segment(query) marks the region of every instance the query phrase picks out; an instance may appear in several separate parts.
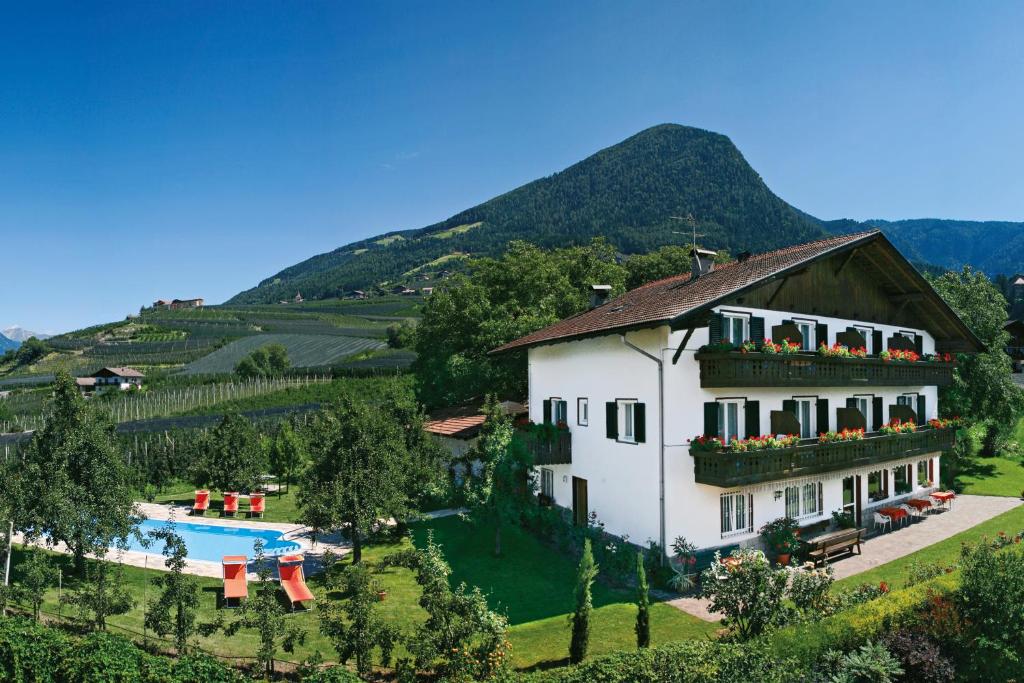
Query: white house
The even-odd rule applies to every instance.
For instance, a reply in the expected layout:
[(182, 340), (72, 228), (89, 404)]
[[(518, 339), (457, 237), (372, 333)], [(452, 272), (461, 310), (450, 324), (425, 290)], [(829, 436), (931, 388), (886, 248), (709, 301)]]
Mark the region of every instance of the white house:
[(105, 367), (86, 377), (76, 378), (76, 384), (83, 393), (100, 392), (109, 389), (117, 389), (123, 391), (142, 386), (145, 377), (144, 374), (133, 368), (125, 367)]
[[(927, 425), (938, 413), (937, 387), (951, 382), (954, 365), (946, 355), (981, 350), (981, 343), (913, 267), (878, 230), (825, 239), (714, 266), (711, 252), (694, 251), (692, 272), (652, 282), (605, 302), (598, 286), (593, 308), (496, 349), (492, 353), (528, 352), (530, 419), (566, 425), (564, 446), (538, 452), (539, 477), (544, 498), (571, 510), (578, 524), (593, 511), (611, 533), (665, 544), (682, 535), (704, 549), (756, 542), (760, 525), (788, 514), (805, 527), (829, 521), (833, 511), (848, 510), (861, 525), (870, 526), (872, 510), (935, 486), (939, 479), (941, 454), (953, 445), (954, 429)], [(785, 447), (745, 452), (694, 445), (697, 436), (716, 437), (739, 448), (752, 446), (747, 438), (781, 434), (798, 434), (799, 442)], [(864, 428), (863, 439), (820, 443), (819, 433)], [(827, 357), (817, 349), (822, 344), (864, 350), (865, 357)], [(896, 418), (917, 423), (914, 433), (885, 434), (882, 427)], [(765, 353), (760, 342), (767, 339), (781, 345), (786, 338), (801, 349), (793, 353)], [(739, 348), (748, 340), (759, 342), (752, 351)]]

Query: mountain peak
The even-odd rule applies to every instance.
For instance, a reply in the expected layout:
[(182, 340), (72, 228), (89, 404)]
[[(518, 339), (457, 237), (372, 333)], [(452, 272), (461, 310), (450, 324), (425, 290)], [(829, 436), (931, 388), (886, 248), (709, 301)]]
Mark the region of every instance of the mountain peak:
[(17, 325), (12, 326), (4, 329), (0, 329), (0, 333), (9, 340), (20, 343), (32, 337), (42, 340), (51, 337), (52, 335), (42, 333), (38, 333), (27, 330)]
[(301, 290), (308, 299), (334, 297), (355, 290), (371, 290), (379, 286), (411, 285), (435, 277), (440, 271), (456, 267), (464, 257), (500, 255), (510, 240), (525, 240), (547, 249), (585, 243), (596, 237), (604, 237), (625, 254), (642, 253), (668, 244), (688, 244), (689, 227), (677, 218), (692, 215), (703, 244), (717, 249), (763, 251), (793, 243), (809, 241), (826, 234), (818, 222), (775, 196), (726, 135), (668, 122), (647, 128), (558, 172), (512, 190), (437, 223), (415, 230), (402, 230), (356, 242), (291, 266), (231, 299), (228, 303), (276, 303)]

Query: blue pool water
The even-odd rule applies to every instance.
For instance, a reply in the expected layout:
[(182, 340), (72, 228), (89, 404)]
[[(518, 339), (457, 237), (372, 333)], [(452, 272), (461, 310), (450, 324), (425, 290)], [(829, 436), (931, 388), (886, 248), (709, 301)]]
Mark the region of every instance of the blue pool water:
[[(295, 552), (302, 549), (299, 543), (284, 539), (282, 532), (248, 527), (236, 527), (218, 526), (180, 521), (176, 523), (176, 533), (181, 536), (187, 548), (190, 559), (220, 562), (224, 555), (244, 555), (251, 559), (254, 557), (254, 544), (257, 539), (262, 539), (264, 546), (264, 552), (268, 557)], [(163, 542), (155, 541), (147, 550), (134, 536), (129, 539), (129, 550), (155, 554), (160, 554), (163, 549)], [(165, 527), (168, 523), (163, 520), (154, 520), (146, 519), (140, 526), (139, 531), (145, 539), (149, 531)]]

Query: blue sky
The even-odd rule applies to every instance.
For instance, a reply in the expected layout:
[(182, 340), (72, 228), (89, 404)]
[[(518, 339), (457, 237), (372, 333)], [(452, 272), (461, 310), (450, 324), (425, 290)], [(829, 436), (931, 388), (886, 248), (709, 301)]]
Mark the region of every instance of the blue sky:
[(0, 27), (0, 328), (14, 322), (35, 330), (60, 331), (121, 317), (156, 298), (201, 296), (216, 303), (295, 262), (367, 235), (429, 224), (537, 177), (547, 175), (649, 126), (672, 121), (728, 134), (773, 190), (788, 202), (819, 217), (1024, 219), (1024, 135), (1020, 121), (1024, 92), (1022, 3), (631, 3), (615, 2), (467, 2), (293, 3), (229, 2), (9, 4)]

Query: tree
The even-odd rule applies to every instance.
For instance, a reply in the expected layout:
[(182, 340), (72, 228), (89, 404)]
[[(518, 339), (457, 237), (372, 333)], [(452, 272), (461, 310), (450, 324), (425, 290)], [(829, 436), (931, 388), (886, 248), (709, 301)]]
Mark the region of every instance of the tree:
[(286, 612), (278, 598), (278, 585), (272, 578), (270, 566), (266, 559), (262, 540), (257, 540), (254, 545), (255, 563), (258, 568), (258, 582), (254, 593), (246, 600), (242, 602), (234, 621), (226, 626), (222, 625), (223, 614), (219, 615), (215, 627), (222, 627), (227, 636), (233, 637), (242, 627), (257, 630), (260, 644), (256, 656), (267, 677), (272, 677), (274, 670), (274, 661), (279, 647), (289, 653), (294, 652), (295, 647), (305, 642), (306, 634), (304, 630), (289, 625), (286, 620)]
[(476, 259), (469, 263), (470, 275), (455, 277), (445, 288), (436, 290), (426, 302), (415, 338), (417, 358), (413, 365), (419, 400), (429, 406), (457, 404), (492, 392), (502, 397), (520, 397), (526, 394), (526, 355), (522, 352), (496, 356), (487, 355), (491, 349), (571, 315), (586, 310), (590, 299), (590, 284), (609, 284), (615, 294), (624, 291), (626, 270), (617, 264), (615, 249), (602, 239), (595, 239), (590, 245), (545, 251), (526, 242), (511, 242), (505, 254), (499, 258)]
[(30, 337), (22, 343), (16, 351), (14, 356), (15, 364), (19, 366), (29, 365), (49, 354), (51, 350), (50, 346), (43, 341), (34, 337)]
[(590, 620), (592, 609), (592, 584), (598, 573), (598, 569), (594, 562), (590, 538), (584, 540), (583, 552), (577, 570), (575, 593), (575, 609), (569, 618), (572, 633), (569, 651), (570, 663), (575, 664), (581, 663), (586, 656), (589, 644), (590, 630)]
[(286, 486), (286, 493), (290, 488), (291, 479), (300, 469), (306, 461), (308, 456), (308, 449), (300, 433), (295, 430), (289, 422), (284, 422), (273, 441), (270, 450), (270, 461), (271, 471), (279, 481), (283, 478)]
[(637, 556), (637, 602), (638, 610), (635, 628), (638, 648), (646, 648), (650, 646), (650, 622), (648, 584), (643, 554), (638, 551)]
[(415, 324), (409, 319), (389, 325), (386, 330), (387, 337), (387, 341), (389, 348), (400, 349), (412, 346), (415, 338)]
[(221, 491), (251, 491), (261, 486), (261, 477), (267, 469), (263, 446), (257, 430), (247, 419), (236, 413), (229, 413), (224, 415), (220, 423), (202, 439), (199, 457), (194, 465), (193, 478), (198, 486), (209, 486)]
[(1006, 300), (983, 273), (973, 271), (968, 265), (959, 273), (947, 273), (930, 281), (936, 290), (987, 348), (981, 353), (959, 355), (952, 385), (941, 389), (940, 402), (946, 414), (957, 415), (974, 420), (988, 420), (991, 432), (986, 449), (991, 452), (997, 433), (1004, 433), (1011, 428), (1022, 408), (1021, 390), (1012, 381), (1010, 359), (1004, 350), (1009, 341), (1009, 334), (1003, 329), (1007, 319)]
[(173, 517), (165, 526), (149, 533), (150, 540), (164, 542), (163, 554), (168, 571), (152, 579), (154, 586), (161, 590), (159, 597), (148, 605), (144, 623), (162, 637), (173, 632), (175, 646), (179, 656), (186, 654), (188, 649), (188, 640), (196, 631), (196, 615), (199, 605), (199, 586), (194, 576), (183, 573), (186, 565), (187, 549), (182, 537), (177, 534)]
[(347, 396), (318, 414), (310, 428), (311, 462), (303, 478), (303, 486), (297, 495), (301, 513), (313, 512), (316, 519), (303, 518), (304, 523), (311, 522), (326, 528), (345, 528), (353, 544), (353, 563), (361, 562), (363, 540), (379, 520), (389, 517), (405, 518), (411, 510), (412, 492), (418, 484), (410, 479), (411, 468), (406, 467), (411, 459), (401, 424), (395, 422), (384, 407), (370, 405), (362, 400)]
[(41, 606), (47, 590), (58, 582), (58, 569), (50, 560), (46, 553), (39, 549), (28, 547), (26, 549), (27, 557), (20, 567), (21, 571), (20, 579), (13, 592), (16, 599), (31, 606), (34, 619), (38, 620)]
[(284, 373), (290, 365), (287, 348), (280, 344), (269, 344), (255, 350), (236, 364), (235, 371), (238, 375), (249, 378), (278, 376)]
[(962, 573), (960, 587), (955, 595), (955, 601), (964, 623), (968, 625), (971, 669), (977, 676), (977, 680), (1009, 680), (1015, 678), (1024, 666), (1024, 625), (1020, 618), (1020, 610), (1024, 600), (1024, 553), (1016, 545), (997, 551), (990, 542), (984, 542), (974, 546), (965, 545), (962, 549), (961, 562)]
[(84, 580), (79, 581), (72, 591), (63, 593), (62, 602), (77, 606), (81, 618), (97, 630), (105, 630), (107, 617), (127, 613), (134, 605), (134, 600), (130, 592), (125, 586), (122, 565), (106, 561), (106, 550), (97, 552), (97, 560), (87, 562)]
[(11, 484), (17, 504), (15, 508), (17, 526), (33, 538), (45, 537), (48, 544), (64, 543), (72, 552), (79, 573), (84, 571), (86, 553), (104, 554), (115, 540), (126, 540), (141, 517), (134, 502), (129, 472), (116, 447), (113, 424), (104, 416), (94, 411), (81, 396), (73, 379), (67, 373), (61, 372), (56, 377), (50, 412), (43, 429), (34, 436)]
[(486, 416), (477, 444), (467, 455), (466, 460), (480, 465), (468, 468), (463, 487), (466, 505), (469, 510), (468, 516), (479, 524), (488, 523), (493, 525), (495, 530), (494, 556), (500, 556), (502, 551), (501, 538), (502, 525), (514, 522), (529, 500), (532, 492), (528, 477), (532, 462), (523, 444), (514, 437), (510, 418), (504, 414), (494, 395), (488, 395), (483, 410)]
[(347, 663), (349, 659), (355, 658), (357, 671), (364, 677), (372, 672), (372, 654), (375, 649), (380, 649), (382, 666), (389, 666), (394, 646), (399, 636), (397, 629), (381, 618), (378, 610), (380, 585), (373, 580), (368, 569), (362, 565), (352, 565), (330, 582), (333, 588), (346, 593), (347, 599), (343, 601), (328, 600), (320, 603), (320, 632), (330, 639), (338, 654), (341, 663)]

